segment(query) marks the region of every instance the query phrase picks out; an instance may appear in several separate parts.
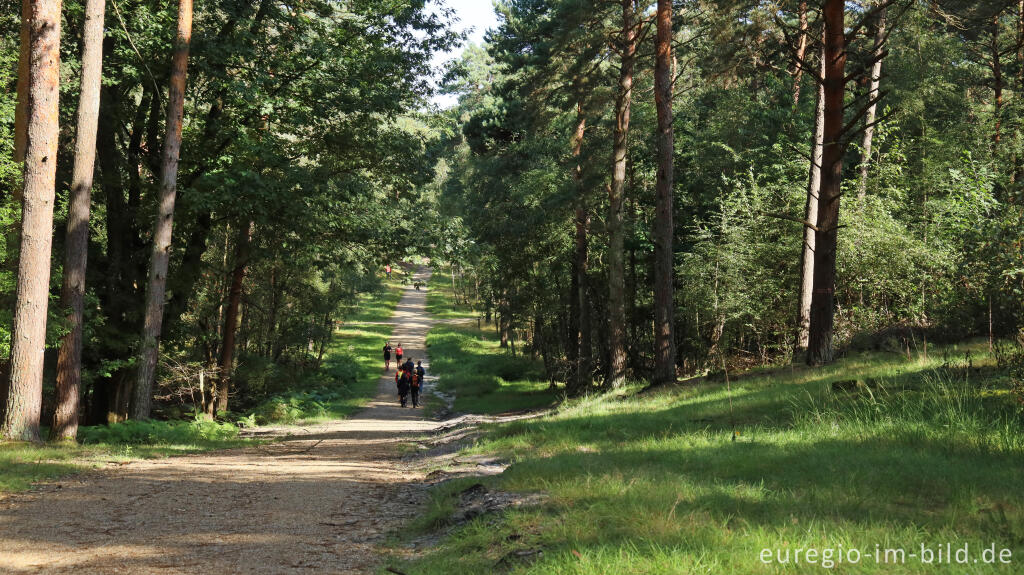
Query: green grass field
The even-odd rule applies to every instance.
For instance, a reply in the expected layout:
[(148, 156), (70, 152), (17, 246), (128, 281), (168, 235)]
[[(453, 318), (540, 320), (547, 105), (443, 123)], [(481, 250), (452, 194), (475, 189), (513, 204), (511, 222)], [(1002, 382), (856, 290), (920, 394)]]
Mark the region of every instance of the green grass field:
[[(375, 393), (380, 370), (379, 349), (392, 330), (391, 326), (379, 323), (388, 319), (401, 297), (402, 287), (398, 277), (386, 283), (383, 292), (361, 295), (358, 304), (331, 342), (322, 369), (292, 391), (272, 398), (257, 407), (255, 411), (236, 415), (245, 419), (245, 424), (266, 423), (299, 424), (346, 417), (368, 403)], [(174, 421), (128, 422), (111, 426), (82, 427), (79, 433), (80, 445), (63, 444), (55, 445), (0, 444), (0, 493), (25, 490), (34, 482), (58, 478), (105, 462), (170, 456), (243, 446), (254, 442), (238, 438), (238, 427), (229, 423)]]
[(489, 414), (530, 409), (553, 405), (560, 397), (560, 391), (549, 389), (540, 362), (519, 356), (514, 358), (500, 350), (499, 343), (491, 332), (471, 327), (440, 325), (431, 330), (427, 338), (432, 372), (439, 376), (438, 390), (455, 395), (454, 410), (463, 413)]
[[(401, 571), (423, 575), (497, 572), (545, 574), (817, 573), (827, 569), (842, 573), (1021, 573), (1024, 551), (1024, 438), (1020, 404), (1007, 392), (1008, 381), (980, 346), (971, 346), (973, 366), (941, 367), (942, 359), (911, 359), (895, 354), (861, 354), (817, 370), (799, 367), (760, 371), (732, 379), (731, 390), (721, 381), (703, 381), (639, 394), (639, 386), (614, 394), (568, 401), (550, 416), (494, 426), (467, 453), (497, 455), (513, 462), (502, 475), (480, 480), (498, 490), (547, 493), (548, 502), (536, 508), (507, 511), (499, 517), (481, 517), (461, 527), (418, 560), (395, 563)], [(444, 524), (459, 491), (477, 479), (465, 479), (435, 489), (433, 501), (411, 529), (418, 533)], [(970, 545), (969, 566), (940, 566), (920, 562), (922, 543), (932, 550), (948, 542), (955, 550)], [(816, 549), (814, 560), (782, 565), (770, 560), (776, 553)], [(980, 550), (992, 546), (1012, 554), (1012, 563), (985, 564)], [(866, 383), (858, 391), (835, 391), (832, 383), (853, 378)], [(859, 563), (835, 564), (838, 549), (860, 551)], [(514, 551), (543, 550), (531, 561), (508, 560)], [(822, 566), (823, 553), (832, 553), (832, 569)], [(767, 548), (769, 563), (761, 561)]]

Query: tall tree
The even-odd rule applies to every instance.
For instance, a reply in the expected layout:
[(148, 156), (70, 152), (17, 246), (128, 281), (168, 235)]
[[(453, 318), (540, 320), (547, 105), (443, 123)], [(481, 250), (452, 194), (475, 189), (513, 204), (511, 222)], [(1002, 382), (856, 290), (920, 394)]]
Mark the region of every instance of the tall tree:
[(27, 81), (22, 84), (26, 90), (24, 98), (24, 155), (21, 236), (14, 316), (12, 326), (10, 372), (3, 420), (0, 431), (1, 439), (38, 441), (42, 395), (43, 364), (46, 333), (59, 123), (59, 89), (61, 2), (57, 0), (23, 0), (23, 17), (28, 20), (28, 46)]
[(657, 0), (657, 24), (655, 60), (655, 95), (658, 129), (657, 141), (658, 167), (656, 179), (655, 216), (652, 234), (654, 250), (655, 373), (654, 383), (674, 382), (676, 378), (675, 368), (676, 356), (674, 333), (674, 265), (673, 234), (674, 140), (672, 98), (673, 94), (672, 61), (672, 0)]
[(816, 230), (818, 212), (824, 140), (824, 81), (826, 57), (823, 44), (819, 60), (819, 72), (815, 79), (816, 91), (816, 102), (812, 151), (808, 179), (802, 236), (801, 267), (796, 346), (796, 359), (807, 352), (811, 317), (811, 305), (813, 292)]
[(615, 122), (613, 132), (613, 166), (611, 183), (608, 187), (609, 211), (606, 225), (608, 236), (608, 271), (609, 293), (608, 307), (609, 337), (609, 363), (606, 382), (610, 387), (619, 387), (625, 382), (626, 356), (626, 323), (623, 207), (626, 180), (626, 169), (634, 69), (639, 35), (635, 19), (634, 0), (621, 0), (622, 13), (621, 42), (619, 46), (620, 68), (618, 91), (615, 104)]
[(153, 236), (153, 245), (146, 294), (146, 303), (138, 371), (129, 414), (134, 419), (148, 419), (151, 410), (152, 394), (158, 357), (171, 244), (178, 168), (184, 110), (184, 98), (192, 25), (192, 0), (179, 0), (176, 36), (172, 61), (166, 119), (165, 140), (160, 167), (160, 182), (158, 200), (158, 209)]
[(865, 127), (862, 142), (861, 162), (859, 167), (860, 173), (860, 178), (858, 186), (858, 198), (862, 200), (866, 196), (867, 185), (872, 149), (872, 144), (876, 119), (876, 113), (884, 52), (884, 46), (887, 35), (886, 24), (886, 13), (887, 9), (883, 7), (877, 17), (875, 28), (875, 34), (873, 54), (874, 61), (871, 68), (868, 98), (870, 99), (868, 109), (865, 115)]
[(823, 365), (834, 360), (833, 337), (837, 251), (843, 158), (844, 106), (846, 63), (845, 0), (825, 0), (823, 6), (825, 30), (824, 67), (824, 94), (823, 139), (821, 179), (815, 235), (813, 282), (807, 362), (812, 365)]
[(240, 226), (236, 237), (235, 264), (231, 272), (230, 284), (224, 322), (219, 369), (219, 381), (216, 400), (216, 413), (224, 413), (228, 408), (230, 387), (233, 370), (236, 334), (238, 326), (238, 318), (246, 269), (248, 262), (253, 227), (250, 222), (247, 226)]
[(69, 331), (62, 340), (58, 356), (56, 388), (56, 407), (50, 434), (50, 440), (74, 440), (77, 433), (80, 386), (84, 303), (89, 231), (90, 201), (96, 153), (96, 142), (101, 80), (103, 31), (105, 0), (86, 0), (84, 21), (81, 82), (77, 120), (75, 154), (68, 210), (65, 264), (60, 303), (69, 311), (67, 318)]

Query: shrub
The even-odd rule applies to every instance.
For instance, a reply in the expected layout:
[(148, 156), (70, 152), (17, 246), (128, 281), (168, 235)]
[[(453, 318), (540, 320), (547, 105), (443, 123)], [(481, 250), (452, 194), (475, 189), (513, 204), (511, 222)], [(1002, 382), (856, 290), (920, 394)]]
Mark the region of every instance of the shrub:
[(79, 439), (84, 444), (164, 445), (179, 444), (192, 444), (237, 439), (239, 429), (233, 424), (209, 421), (176, 422), (172, 421), (128, 421), (107, 426), (83, 427), (79, 432)]

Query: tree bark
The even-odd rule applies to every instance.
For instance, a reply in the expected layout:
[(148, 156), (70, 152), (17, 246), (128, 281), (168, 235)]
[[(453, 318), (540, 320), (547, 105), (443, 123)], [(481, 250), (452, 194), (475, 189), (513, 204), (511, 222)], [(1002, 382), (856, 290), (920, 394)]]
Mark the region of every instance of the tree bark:
[(585, 134), (586, 120), (582, 102), (577, 102), (577, 108), (576, 127), (574, 131), (572, 143), (572, 155), (576, 163), (572, 170), (572, 176), (576, 190), (575, 207), (573, 218), (575, 226), (575, 247), (570, 269), (570, 280), (568, 300), (569, 313), (567, 318), (566, 341), (566, 353), (570, 369), (567, 388), (572, 390), (576, 387), (579, 380), (580, 328), (582, 308), (579, 296), (579, 273), (580, 263), (579, 245), (581, 241), (581, 227), (579, 219), (579, 213), (582, 206), (583, 187), (581, 158), (583, 138)]
[(85, 12), (80, 98), (77, 116), (76, 144), (67, 225), (66, 255), (61, 298), (62, 306), (70, 310), (68, 317), (69, 330), (62, 340), (58, 355), (56, 386), (56, 408), (50, 434), (50, 440), (74, 440), (77, 436), (85, 286), (89, 232), (90, 200), (94, 171), (102, 63), (102, 49), (105, 0), (86, 0)]
[(219, 372), (220, 372), (216, 406), (216, 413), (227, 412), (234, 357), (235, 341), (238, 323), (238, 313), (240, 305), (244, 278), (249, 257), (249, 251), (253, 225), (251, 221), (247, 226), (239, 227), (236, 243), (235, 265), (232, 271), (221, 349)]
[(805, 59), (808, 42), (808, 22), (807, 1), (802, 1), (799, 6), (799, 34), (794, 74), (793, 95), (793, 108), (798, 106), (802, 88), (803, 62)]
[(24, 112), (24, 153), (21, 238), (14, 315), (11, 330), (11, 355), (4, 416), (0, 430), (0, 439), (38, 441), (42, 398), (42, 383), (47, 317), (59, 123), (59, 87), (61, 2), (57, 0), (23, 0), (23, 18), (28, 16), (29, 63)]
[(835, 278), (843, 158), (841, 138), (842, 134), (846, 60), (843, 0), (826, 0), (823, 9), (825, 25), (824, 129), (821, 181), (816, 235), (808, 355), (807, 362), (811, 365), (824, 365), (834, 360), (833, 337)]
[[(874, 125), (876, 118), (877, 104), (871, 104), (865, 115), (865, 130), (863, 135), (859, 185), (858, 186), (858, 199), (863, 200), (866, 194), (874, 131)], [(875, 34), (873, 53), (875, 60), (872, 66), (868, 96), (869, 100), (877, 99), (879, 92), (884, 47), (883, 47), (886, 37), (886, 8), (879, 11)]]
[[(821, 81), (825, 73), (825, 56), (823, 47), (820, 57), (819, 76), (816, 80), (817, 90), (816, 109), (814, 127), (814, 140), (812, 146), (812, 158), (810, 163), (804, 222), (816, 224), (818, 216), (819, 195), (821, 184), (821, 173), (824, 138), (824, 85)], [(805, 224), (802, 230), (803, 241), (801, 261), (800, 292), (798, 310), (798, 325), (795, 356), (804, 355), (808, 347), (812, 296), (813, 292), (815, 245), (816, 233), (813, 227)]]
[(592, 362), (592, 308), (587, 288), (589, 264), (589, 236), (590, 216), (586, 186), (583, 175), (582, 148), (585, 135), (585, 117), (582, 102), (578, 106), (578, 123), (574, 143), (573, 154), (577, 162), (573, 177), (576, 187), (574, 270), (575, 274), (573, 285), (574, 292), (572, 297), (579, 314), (574, 334), (577, 356), (577, 362), (575, 366), (574, 391), (578, 392), (591, 386)]
[(158, 212), (154, 232), (146, 299), (146, 305), (139, 366), (130, 414), (133, 419), (148, 419), (151, 410), (152, 394), (158, 357), (171, 243), (179, 156), (180, 152), (186, 78), (192, 23), (192, 0), (179, 0), (177, 33), (171, 71), (166, 124), (165, 143), (161, 164), (161, 180), (158, 199)]
[(610, 363), (606, 377), (606, 385), (616, 388), (624, 384), (627, 358), (625, 346), (625, 277), (624, 254), (623, 203), (625, 189), (628, 142), (634, 67), (637, 47), (637, 33), (634, 17), (633, 0), (621, 0), (623, 18), (622, 25), (621, 67), (615, 109), (616, 115), (613, 137), (613, 162), (612, 181), (608, 187), (609, 203), (609, 213), (606, 225), (609, 237), (608, 254), (609, 296), (608, 306)]
[(674, 263), (673, 238), (674, 232), (673, 215), (674, 157), (672, 51), (672, 0), (658, 0), (655, 75), (655, 95), (658, 123), (658, 136), (657, 140), (658, 166), (656, 183), (655, 218), (652, 236), (654, 243), (654, 269), (655, 367), (653, 384), (667, 383), (676, 381), (675, 365), (676, 355), (674, 336)]

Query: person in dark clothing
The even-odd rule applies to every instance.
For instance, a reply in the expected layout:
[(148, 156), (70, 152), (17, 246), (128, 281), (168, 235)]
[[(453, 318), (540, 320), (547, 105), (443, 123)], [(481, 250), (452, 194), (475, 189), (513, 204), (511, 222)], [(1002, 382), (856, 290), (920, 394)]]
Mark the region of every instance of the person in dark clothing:
[(409, 358), (402, 366), (404, 370), (408, 372), (411, 375), (415, 373), (415, 366), (413, 358)]
[(407, 400), (411, 387), (411, 383), (413, 375), (409, 372), (404, 370), (399, 370), (396, 374), (397, 385), (401, 408), (407, 407)]
[(388, 340), (383, 348), (383, 353), (385, 364), (385, 370), (389, 371), (390, 367), (391, 355), (393, 350)]
[(414, 375), (415, 378), (411, 390), (413, 408), (417, 408), (419, 405), (419, 396), (423, 383), (425, 375), (425, 371), (420, 361), (418, 361), (415, 368)]

